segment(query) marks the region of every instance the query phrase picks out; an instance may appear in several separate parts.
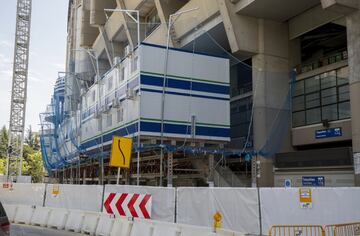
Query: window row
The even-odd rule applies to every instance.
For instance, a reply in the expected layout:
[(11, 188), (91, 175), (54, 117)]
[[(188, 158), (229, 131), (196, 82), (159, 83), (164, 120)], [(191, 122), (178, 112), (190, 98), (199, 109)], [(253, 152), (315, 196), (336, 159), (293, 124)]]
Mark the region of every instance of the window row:
[(348, 67), (344, 67), (339, 69), (324, 73), (316, 76), (301, 80), (296, 82), (292, 100), (292, 119), (293, 127), (296, 127), (320, 123), (324, 120), (332, 121), (350, 118), (350, 97), (348, 77)]

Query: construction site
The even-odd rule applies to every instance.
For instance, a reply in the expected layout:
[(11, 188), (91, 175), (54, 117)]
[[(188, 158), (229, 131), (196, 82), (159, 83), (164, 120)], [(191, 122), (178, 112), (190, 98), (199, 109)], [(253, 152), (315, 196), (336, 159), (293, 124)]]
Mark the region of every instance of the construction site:
[(48, 81), (55, 81), (50, 101), (44, 101), (44, 111), (39, 114), (39, 150), (47, 177), (37, 183), (31, 175), (23, 173), (26, 149), (24, 141), (28, 94), (35, 92), (28, 88), (33, 0), (17, 0), (9, 126), (5, 175), (0, 176), (0, 235), (86, 235), (109, 236), (244, 236), (248, 235), (291, 236), (360, 236), (360, 205), (356, 203), (360, 197), (360, 49), (360, 0), (69, 0), (67, 18), (62, 20), (67, 26), (65, 69)]
[[(276, 6), (264, 12), (267, 3), (256, 1), (248, 4), (244, 1), (198, 0), (141, 0), (137, 1), (115, 0), (97, 1), (69, 1), (66, 71), (59, 73), (51, 103), (40, 116), (42, 153), (46, 168), (53, 178), (62, 183), (76, 183), (91, 184), (116, 183), (118, 175), (121, 183), (160, 186), (222, 186), (236, 187), (265, 186), (284, 186), (285, 179), (290, 179), (295, 186), (302, 186), (308, 177), (316, 176), (314, 183), (329, 186), (356, 186), (359, 165), (357, 123), (353, 118), (359, 114), (357, 107), (352, 105), (358, 94), (349, 81), (357, 82), (356, 64), (357, 60), (356, 28), (357, 17), (348, 15), (357, 12), (358, 1), (349, 4), (315, 0), (303, 2), (292, 1), (271, 3)], [(112, 136), (132, 137), (133, 142), (131, 168), (119, 170), (110, 166)]]

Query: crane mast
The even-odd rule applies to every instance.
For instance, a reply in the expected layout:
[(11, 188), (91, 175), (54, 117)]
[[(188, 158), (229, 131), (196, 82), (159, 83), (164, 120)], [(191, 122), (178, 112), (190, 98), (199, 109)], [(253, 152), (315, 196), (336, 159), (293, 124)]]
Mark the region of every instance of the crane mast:
[(25, 118), (27, 94), (28, 67), (31, 20), (32, 0), (17, 0), (16, 27), (14, 53), (13, 76), (12, 83), (11, 103), (9, 125), (9, 135), (7, 161), (7, 178), (13, 180), (15, 176), (22, 176), (22, 162), (25, 125)]

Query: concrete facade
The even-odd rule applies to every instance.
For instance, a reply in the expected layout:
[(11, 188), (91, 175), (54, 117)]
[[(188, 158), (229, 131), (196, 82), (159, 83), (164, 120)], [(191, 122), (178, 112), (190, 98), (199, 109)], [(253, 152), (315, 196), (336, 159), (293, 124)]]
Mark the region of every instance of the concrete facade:
[[(360, 178), (357, 174), (354, 182), (351, 177), (355, 169), (347, 163), (327, 161), (325, 153), (319, 152), (319, 160), (315, 160), (310, 166), (299, 166), (295, 171), (292, 166), (278, 165), (281, 161), (276, 155), (287, 153), (290, 159), (292, 154), (302, 150), (315, 151), (337, 147), (347, 148), (354, 153), (360, 153), (360, 109), (358, 105), (360, 98), (360, 15), (359, 10), (360, 0), (313, 0), (307, 1), (255, 0), (251, 1), (243, 0), (234, 1), (226, 0), (108, 0), (104, 1), (88, 0), (70, 1), (69, 12), (67, 71), (92, 77), (96, 74), (89, 52), (71, 50), (75, 48), (83, 48), (89, 50), (95, 55), (100, 66), (100, 74), (105, 73), (111, 66), (115, 58), (122, 58), (127, 44), (132, 48), (137, 45), (136, 35), (137, 31), (136, 24), (124, 13), (107, 13), (108, 18), (105, 17), (104, 8), (118, 8), (132, 10), (139, 10), (141, 21), (141, 41), (154, 44), (166, 45), (169, 15), (195, 8), (199, 9), (177, 16), (170, 30), (170, 46), (188, 50), (195, 49), (202, 53), (228, 55), (232, 58), (233, 66), (246, 63), (251, 69), (250, 78), (250, 91), (239, 89), (245, 76), (242, 72), (236, 73), (232, 85), (237, 92), (232, 93), (234, 140), (229, 147), (239, 150), (245, 150), (254, 154), (260, 161), (260, 174), (257, 182), (259, 186), (272, 186), (281, 184), (278, 176), (298, 176), (321, 175), (331, 179), (328, 184), (335, 183), (337, 178), (347, 178), (346, 186), (360, 185)], [(311, 77), (320, 79), (323, 86), (334, 78), (324, 76), (336, 70), (335, 85), (327, 90), (321, 88), (310, 94), (296, 95), (298, 83), (310, 89)], [(324, 105), (327, 98), (324, 94), (332, 89), (337, 91), (336, 102), (330, 104), (332, 109), (336, 107), (337, 118), (333, 118), (334, 110), (328, 110), (330, 106)], [(242, 177), (244, 170), (239, 164), (225, 164), (224, 168)], [(317, 134), (322, 131), (331, 133), (333, 128), (340, 128), (342, 134), (334, 137), (317, 138)], [(349, 83), (349, 101), (340, 99), (340, 91), (346, 90)], [(295, 99), (302, 100), (300, 106), (306, 107), (298, 113), (294, 108)], [(347, 68), (348, 74), (344, 80), (344, 87), (340, 82), (342, 68)], [(320, 106), (312, 109), (306, 108), (310, 102), (318, 102)], [(239, 104), (246, 99), (249, 103), (247, 110)], [(281, 118), (284, 131), (276, 133)], [(265, 146), (274, 148), (265, 155), (263, 150)], [(307, 100), (312, 96), (319, 96), (317, 101)], [(237, 157), (233, 157), (228, 163), (237, 163)], [(300, 124), (296, 126), (293, 121), (299, 117)], [(346, 38), (346, 42), (342, 44), (337, 38)], [(247, 119), (248, 123), (240, 123), (238, 119)], [(294, 80), (294, 70), (296, 74), (296, 86)], [(245, 135), (249, 129), (252, 135)], [(247, 138), (249, 146), (244, 147)], [(351, 103), (351, 111), (346, 107)], [(250, 130), (246, 124), (252, 124)], [(344, 159), (354, 158), (349, 156)]]

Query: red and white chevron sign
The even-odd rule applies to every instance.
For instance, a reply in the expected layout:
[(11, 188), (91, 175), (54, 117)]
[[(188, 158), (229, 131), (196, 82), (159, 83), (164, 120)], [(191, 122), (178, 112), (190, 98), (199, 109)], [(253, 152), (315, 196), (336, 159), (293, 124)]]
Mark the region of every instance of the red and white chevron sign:
[(150, 219), (151, 218), (152, 196), (148, 194), (144, 194), (130, 193), (132, 194), (124, 193), (106, 193), (104, 200), (104, 207), (103, 211), (109, 214), (113, 214), (116, 216), (125, 216), (130, 217)]

